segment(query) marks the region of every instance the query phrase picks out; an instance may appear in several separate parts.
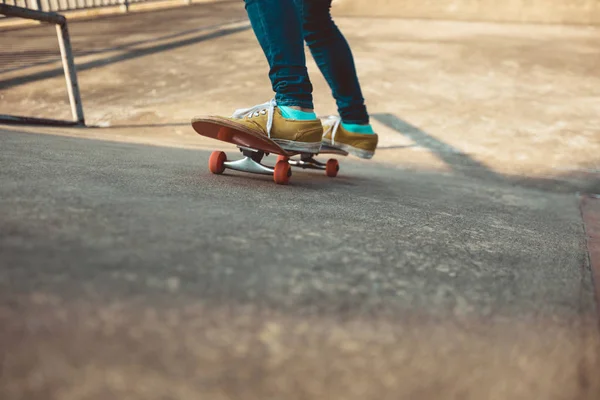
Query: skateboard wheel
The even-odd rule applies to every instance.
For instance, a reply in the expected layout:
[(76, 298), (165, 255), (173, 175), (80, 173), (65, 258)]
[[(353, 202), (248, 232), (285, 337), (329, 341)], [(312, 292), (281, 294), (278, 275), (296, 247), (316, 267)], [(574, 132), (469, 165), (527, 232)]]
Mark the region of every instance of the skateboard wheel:
[(285, 185), (289, 183), (289, 180), (292, 174), (291, 167), (287, 161), (281, 160), (275, 164), (273, 178), (275, 183)]
[(221, 151), (213, 151), (210, 156), (209, 161), (209, 170), (214, 174), (221, 174), (225, 171), (225, 166), (224, 164), (227, 159), (226, 155), (227, 154)]
[(277, 160), (277, 162), (282, 161), (288, 162), (289, 161), (289, 157), (282, 155), (278, 155)]
[(325, 171), (327, 176), (330, 177), (336, 177), (338, 173), (339, 169), (339, 164), (337, 160), (335, 159), (330, 159), (326, 162), (326, 166)]

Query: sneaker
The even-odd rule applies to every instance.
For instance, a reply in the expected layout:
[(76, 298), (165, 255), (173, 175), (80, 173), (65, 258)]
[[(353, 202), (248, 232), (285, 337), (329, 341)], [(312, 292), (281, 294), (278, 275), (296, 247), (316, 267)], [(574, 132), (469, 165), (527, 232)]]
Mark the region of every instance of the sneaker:
[(341, 118), (337, 116), (332, 116), (323, 122), (323, 127), (324, 131), (322, 140), (322, 144), (331, 147), (343, 150), (360, 158), (369, 159), (373, 157), (378, 141), (378, 135), (373, 133), (369, 134), (351, 132), (344, 128), (341, 122)]
[(245, 109), (236, 110), (231, 117), (212, 116), (194, 118), (191, 122), (212, 122), (239, 130), (268, 137), (286, 151), (304, 153), (319, 153), (323, 131), (323, 127), (320, 119), (308, 120), (302, 120), (288, 119), (283, 116), (274, 99), (269, 102)]

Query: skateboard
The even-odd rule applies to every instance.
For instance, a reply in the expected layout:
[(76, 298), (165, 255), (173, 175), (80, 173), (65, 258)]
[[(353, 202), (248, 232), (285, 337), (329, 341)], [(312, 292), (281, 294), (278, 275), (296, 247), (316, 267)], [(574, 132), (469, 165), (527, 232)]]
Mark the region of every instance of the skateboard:
[[(318, 154), (333, 154), (347, 157), (348, 152), (328, 146), (323, 145), (317, 154), (284, 150), (275, 142), (269, 138), (249, 130), (243, 130), (223, 122), (214, 120), (210, 118), (200, 118), (192, 120), (192, 127), (200, 135), (236, 145), (244, 157), (236, 160), (228, 160), (225, 151), (212, 151), (209, 160), (209, 170), (214, 174), (221, 174), (227, 169), (259, 174), (272, 175), (275, 183), (280, 184), (288, 184), (292, 174), (292, 166), (304, 169), (313, 169), (324, 170), (326, 175), (330, 177), (336, 177), (339, 171), (339, 164), (336, 158), (331, 158), (324, 163), (320, 162), (314, 158)], [(273, 167), (261, 163), (264, 157), (271, 154), (278, 154), (277, 161)]]

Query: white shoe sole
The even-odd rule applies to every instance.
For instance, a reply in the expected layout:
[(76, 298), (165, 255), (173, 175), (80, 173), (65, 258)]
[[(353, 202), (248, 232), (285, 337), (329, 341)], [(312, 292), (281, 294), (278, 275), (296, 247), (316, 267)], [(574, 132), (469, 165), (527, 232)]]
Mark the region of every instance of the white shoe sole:
[(271, 140), (279, 145), (283, 149), (287, 151), (305, 153), (314, 153), (314, 154), (318, 153), (321, 147), (321, 142), (301, 142), (288, 140), (284, 139), (280, 139), (272, 138)]
[(348, 153), (363, 159), (371, 159), (374, 155), (374, 151), (370, 151), (354, 147), (350, 145), (338, 142), (333, 145), (329, 139), (323, 139), (322, 144), (348, 152)]

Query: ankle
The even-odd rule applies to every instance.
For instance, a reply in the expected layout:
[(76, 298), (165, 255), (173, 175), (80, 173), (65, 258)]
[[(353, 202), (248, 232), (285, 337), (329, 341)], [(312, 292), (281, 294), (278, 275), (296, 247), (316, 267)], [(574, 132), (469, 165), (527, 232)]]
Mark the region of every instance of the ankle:
[(313, 110), (296, 106), (278, 106), (284, 118), (288, 119), (299, 120), (313, 120), (318, 119), (316, 115)]
[(342, 122), (342, 126), (348, 131), (353, 133), (368, 134), (373, 134), (376, 132), (374, 132), (372, 127), (369, 123), (365, 124), (354, 124), (346, 123)]
[(288, 106), (289, 108), (300, 111), (304, 112), (308, 112), (310, 113), (314, 112), (314, 109), (310, 108), (306, 108), (298, 106)]

